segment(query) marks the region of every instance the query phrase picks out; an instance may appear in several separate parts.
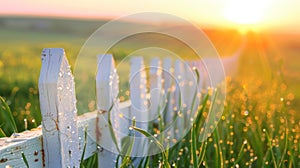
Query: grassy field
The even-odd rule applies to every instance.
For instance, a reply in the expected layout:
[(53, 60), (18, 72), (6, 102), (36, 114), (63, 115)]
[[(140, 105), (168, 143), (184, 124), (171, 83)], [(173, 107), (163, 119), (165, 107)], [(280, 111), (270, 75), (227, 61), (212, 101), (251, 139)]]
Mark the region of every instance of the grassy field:
[[(247, 37), (248, 42), (241, 55), (239, 62), (240, 66), (237, 76), (227, 79), (227, 96), (225, 110), (217, 128), (206, 141), (200, 142), (197, 137), (199, 133), (196, 129), (192, 129), (183, 140), (167, 152), (166, 156), (159, 155), (149, 158), (145, 164), (151, 167), (158, 167), (160, 162), (168, 162), (173, 167), (186, 167), (194, 165), (202, 167), (300, 167), (300, 117), (299, 112), (300, 108), (300, 56), (300, 40), (299, 35), (279, 34), (265, 34), (250, 33), (243, 35), (231, 30), (205, 30), (221, 55), (227, 56), (233, 53), (241, 43), (242, 35)], [(13, 116), (18, 131), (24, 131), (24, 118), (29, 121), (28, 129), (35, 127), (40, 124), (41, 120), (38, 97), (37, 83), (41, 64), (40, 55), (42, 48), (60, 47), (66, 50), (70, 64), (74, 67), (77, 54), (91, 32), (106, 21), (87, 21), (32, 18), (0, 18), (0, 94), (9, 106)], [(14, 127), (7, 114), (7, 110), (1, 102), (0, 127), (7, 137), (14, 132)], [(112, 50), (118, 63), (123, 56), (131, 52), (135, 47), (121, 44)], [(201, 126), (205, 117), (205, 111), (210, 109), (201, 108), (200, 112), (201, 116), (195, 127)], [(79, 109), (88, 109), (89, 99), (85, 102), (81, 102)], [(202, 105), (209, 103), (204, 101)]]

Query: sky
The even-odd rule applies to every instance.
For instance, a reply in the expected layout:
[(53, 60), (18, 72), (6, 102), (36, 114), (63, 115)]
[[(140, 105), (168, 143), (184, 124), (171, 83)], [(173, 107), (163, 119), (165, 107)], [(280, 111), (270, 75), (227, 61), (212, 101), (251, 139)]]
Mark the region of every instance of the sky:
[(108, 18), (115, 18), (126, 15), (141, 12), (161, 12), (175, 15), (204, 26), (231, 27), (240, 28), (247, 27), (251, 27), (255, 29), (290, 31), (300, 31), (300, 0), (213, 0), (141, 0), (69, 0), (0, 0), (0, 15), (52, 16), (59, 17), (84, 18), (95, 18), (99, 19)]

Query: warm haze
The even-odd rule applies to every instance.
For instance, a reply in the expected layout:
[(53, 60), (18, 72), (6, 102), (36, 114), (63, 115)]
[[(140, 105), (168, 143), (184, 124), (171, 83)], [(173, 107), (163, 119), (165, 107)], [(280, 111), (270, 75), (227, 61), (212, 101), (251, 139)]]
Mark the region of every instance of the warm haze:
[[(299, 167), (300, 161), (300, 0), (149, 0), (0, 0), (0, 167), (26, 167), (26, 157), (30, 167), (42, 167), (52, 163), (59, 163), (58, 159), (51, 161), (47, 156), (51, 151), (56, 157), (65, 156), (70, 160), (78, 162), (78, 158), (70, 159), (90, 153), (92, 156), (84, 160), (80, 159), (81, 167), (160, 167), (164, 168), (177, 167), (213, 167), (217, 168), (230, 167), (259, 167), (274, 168)], [(99, 120), (100, 116), (111, 116), (112, 125), (119, 125), (124, 135), (136, 135), (136, 130), (141, 129), (145, 136), (151, 137), (151, 148), (157, 146), (162, 149), (170, 148), (159, 154), (145, 157), (141, 160), (121, 155), (108, 159), (106, 154), (111, 155), (98, 141), (106, 141), (113, 145), (120, 145), (120, 149), (130, 156), (137, 150), (142, 151), (142, 145), (131, 148), (127, 138), (116, 136), (109, 138), (115, 131)], [(53, 130), (53, 134), (67, 139), (60, 141), (69, 144), (80, 139), (82, 153), (74, 152), (56, 144), (49, 147), (47, 136)], [(141, 121), (149, 126), (142, 126), (134, 115), (128, 117), (122, 113), (110, 113), (117, 108), (126, 108), (125, 113), (133, 114), (132, 109), (140, 109), (144, 112), (149, 105), (149, 114), (154, 114), (158, 118)], [(70, 122), (74, 112), (75, 101), (79, 118), (84, 119), (83, 127), (65, 125), (64, 121)], [(32, 133), (31, 129), (47, 131), (41, 136), (30, 137), (28, 142), (19, 132)], [(97, 63), (98, 54), (109, 59), (100, 70)], [(64, 50), (43, 48), (64, 48), (66, 55), (63, 68), (59, 66)], [(108, 111), (98, 105), (116, 100)], [(111, 20), (138, 13), (138, 17), (108, 22)], [(39, 85), (39, 81), (43, 81), (49, 77), (55, 77), (49, 84)], [(76, 92), (76, 99), (67, 99), (69, 92)], [(40, 74), (56, 67), (55, 72), (44, 76)], [(73, 130), (80, 130), (79, 139), (73, 138)], [(72, 79), (71, 74), (74, 74), (75, 90), (67, 80)], [(65, 113), (59, 109), (72, 109), (72, 113)], [(193, 74), (198, 79), (196, 83), (189, 77)], [(227, 79), (220, 82), (212, 82), (221, 79), (225, 74)], [(137, 56), (136, 65), (129, 59)], [(226, 99), (219, 99), (217, 95), (226, 95)], [(51, 102), (58, 102), (57, 106), (50, 106)], [(45, 110), (45, 103), (49, 103), (49, 110)], [(65, 152), (65, 155), (58, 155), (56, 151)], [(177, 144), (171, 148), (169, 141)], [(192, 126), (183, 131), (184, 125)], [(185, 60), (187, 64), (181, 64), (179, 60)], [(48, 129), (47, 123), (51, 123), (52, 129)], [(176, 135), (184, 135), (186, 130), (187, 135), (183, 138)], [(114, 163), (114, 166), (108, 166), (104, 163)], [(70, 63), (71, 71), (67, 65), (66, 60)], [(174, 19), (167, 14), (178, 16)], [(200, 90), (192, 90), (198, 85)], [(139, 76), (134, 70), (142, 72)], [(204, 73), (210, 70), (212, 75)], [(127, 122), (118, 122), (125, 118)], [(188, 21), (177, 20), (179, 17)], [(167, 136), (160, 136), (167, 131)], [(45, 88), (53, 89), (45, 92)], [(114, 71), (113, 64), (118, 68)], [(193, 110), (198, 112), (193, 116)], [(119, 96), (112, 99), (112, 95)], [(63, 102), (70, 100), (70, 104)], [(66, 120), (60, 116), (68, 117)], [(173, 138), (168, 135), (178, 136)]]
[(255, 30), (272, 30), (284, 32), (292, 32), (297, 33), (300, 28), (300, 19), (297, 18), (300, 16), (299, 5), (300, 7), (300, 1), (294, 0), (261, 0), (263, 1), (255, 0), (248, 1), (246, 0), (208, 0), (186, 1), (160, 1), (156, 0), (148, 1), (140, 1), (136, 0), (128, 1), (123, 1), (113, 0), (109, 1), (89, 0), (85, 1), (81, 0), (77, 1), (67, 0), (62, 1), (58, 0), (47, 0), (43, 1), (27, 0), (16, 0), (4, 1), (2, 0), (0, 7), (0, 15), (53, 16), (58, 17), (85, 18), (96, 18), (100, 19), (107, 18), (113, 18), (139, 12), (163, 12), (180, 16), (201, 25), (205, 27), (223, 27), (236, 28), (243, 31), (248, 29)]

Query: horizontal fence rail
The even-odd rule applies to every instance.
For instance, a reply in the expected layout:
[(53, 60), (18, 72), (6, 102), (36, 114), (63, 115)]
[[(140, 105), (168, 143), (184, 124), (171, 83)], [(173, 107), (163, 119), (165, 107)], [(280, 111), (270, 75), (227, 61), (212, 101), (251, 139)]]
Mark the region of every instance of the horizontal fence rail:
[[(0, 138), (0, 167), (26, 167), (25, 163), (22, 157), (23, 152), (25, 156), (29, 163), (30, 168), (37, 168), (45, 166), (45, 151), (43, 147), (43, 139), (42, 128), (40, 127), (31, 130), (20, 133), (15, 134), (10, 137), (4, 138)], [(98, 111), (94, 111), (78, 116), (77, 121), (78, 131), (79, 151), (80, 157), (83, 152), (84, 143), (86, 145), (86, 149), (84, 155), (84, 160), (90, 157), (95, 153), (103, 151), (101, 147), (97, 145), (97, 144), (92, 137), (88, 136), (85, 142), (85, 130), (89, 136), (95, 134), (95, 129), (98, 118)], [(124, 113), (128, 113), (130, 110), (130, 101), (126, 101), (119, 104), (120, 110)]]
[[(191, 112), (186, 115), (181, 114), (181, 109), (192, 110), (199, 104), (192, 104), (193, 95), (198, 97), (201, 90), (197, 90), (198, 87), (203, 88), (208, 85), (205, 80), (207, 77), (201, 61), (184, 62), (179, 60), (173, 62), (168, 58), (162, 60), (155, 58), (151, 60), (149, 74), (149, 91), (147, 88), (147, 75), (143, 57), (135, 57), (131, 59), (129, 80), (130, 86), (130, 100), (120, 103), (118, 98), (119, 88), (119, 77), (116, 71), (114, 59), (112, 55), (106, 54), (98, 56), (98, 67), (95, 80), (96, 88), (97, 110), (77, 116), (74, 78), (70, 69), (65, 53), (63, 49), (54, 48), (52, 49), (44, 49), (41, 56), (42, 64), (39, 81), (40, 104), (42, 115), (42, 126), (31, 130), (13, 134), (11, 137), (4, 138), (0, 138), (0, 167), (26, 167), (24, 159), (25, 157), (30, 167), (80, 167), (81, 158), (86, 159), (98, 152), (98, 162), (100, 168), (114, 167), (118, 157), (116, 153), (120, 152), (122, 145), (122, 140), (130, 134), (130, 127), (133, 121), (137, 120), (136, 126), (147, 131), (151, 126), (147, 123), (150, 121), (158, 125), (163, 123), (167, 126), (176, 121), (176, 127), (170, 129), (167, 135), (174, 135), (173, 139), (178, 138), (178, 132), (182, 132), (187, 125), (190, 125), (190, 119)], [(148, 152), (148, 141), (138, 140), (134, 142), (132, 149), (132, 154), (137, 157)], [(197, 80), (195, 72), (196, 68), (199, 72), (201, 80)], [(232, 65), (233, 59), (226, 59), (226, 65)], [(109, 128), (122, 133), (113, 135)], [(141, 160), (136, 159), (133, 163), (137, 165)], [(135, 132), (136, 137), (144, 136)]]

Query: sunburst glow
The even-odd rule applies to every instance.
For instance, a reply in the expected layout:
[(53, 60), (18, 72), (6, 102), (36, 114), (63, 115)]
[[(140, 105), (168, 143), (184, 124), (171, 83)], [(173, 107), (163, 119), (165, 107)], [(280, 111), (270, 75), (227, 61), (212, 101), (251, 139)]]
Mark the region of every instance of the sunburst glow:
[(252, 24), (256, 24), (263, 21), (264, 15), (268, 12), (266, 12), (269, 5), (270, 5), (270, 1), (268, 0), (261, 1), (259, 0), (231, 0), (225, 8), (224, 11), (224, 15), (229, 21), (240, 24), (248, 24), (246, 25)]

